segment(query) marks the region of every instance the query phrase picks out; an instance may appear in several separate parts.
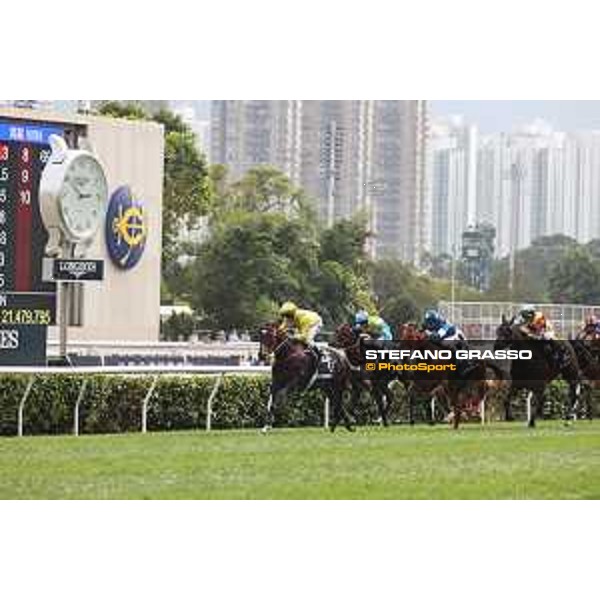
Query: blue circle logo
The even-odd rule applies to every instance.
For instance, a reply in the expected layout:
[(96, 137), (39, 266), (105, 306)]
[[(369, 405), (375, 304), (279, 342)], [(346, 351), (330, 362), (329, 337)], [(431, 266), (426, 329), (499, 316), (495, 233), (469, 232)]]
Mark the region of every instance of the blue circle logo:
[(140, 260), (144, 251), (147, 235), (147, 223), (143, 203), (134, 197), (129, 186), (121, 186), (112, 194), (107, 211), (105, 230), (105, 237), (109, 255), (114, 264), (120, 268), (125, 270), (133, 268)]

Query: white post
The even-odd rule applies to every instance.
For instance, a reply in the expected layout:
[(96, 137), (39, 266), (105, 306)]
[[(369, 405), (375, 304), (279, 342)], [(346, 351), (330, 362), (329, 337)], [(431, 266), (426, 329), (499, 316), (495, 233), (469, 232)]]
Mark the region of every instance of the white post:
[(435, 417), (436, 399), (435, 394), (431, 396), (430, 404), (431, 418), (431, 422), (435, 424)]
[(324, 408), (324, 427), (325, 429), (329, 429), (330, 417), (330, 401), (328, 396), (325, 397)]
[(31, 376), (28, 382), (25, 390), (19, 404), (18, 413), (18, 436), (21, 437), (23, 436), (23, 426), (24, 418), (23, 420), (24, 411), (24, 407), (33, 386), (34, 382), (35, 376)]
[(79, 408), (84, 396), (88, 381), (85, 377), (81, 386), (76, 402), (74, 412), (74, 435), (77, 436), (79, 435)]
[(486, 409), (486, 395), (484, 395), (480, 403), (480, 408), (481, 424), (485, 426), (485, 422), (486, 413), (485, 415)]
[(147, 410), (150, 399), (156, 387), (160, 375), (155, 375), (152, 382), (150, 387), (143, 401), (142, 406), (142, 433), (147, 433)]
[(222, 371), (218, 376), (216, 380), (215, 384), (211, 392), (207, 401), (206, 414), (206, 431), (210, 431), (212, 427), (212, 406), (214, 398), (215, 398), (219, 388), (224, 375)]
[(531, 420), (532, 412), (531, 399), (533, 394), (534, 393), (530, 391), (527, 396), (527, 418), (528, 424)]

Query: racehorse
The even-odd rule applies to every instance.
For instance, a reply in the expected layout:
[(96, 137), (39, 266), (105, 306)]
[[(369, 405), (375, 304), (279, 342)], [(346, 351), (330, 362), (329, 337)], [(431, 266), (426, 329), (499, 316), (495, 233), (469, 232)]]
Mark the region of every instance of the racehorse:
[(352, 405), (356, 406), (361, 393), (365, 389), (375, 399), (382, 425), (388, 427), (388, 413), (391, 402), (388, 396), (388, 387), (390, 383), (388, 380), (378, 379), (367, 379), (363, 377), (360, 367), (361, 358), (360, 353), (360, 336), (348, 323), (344, 323), (336, 329), (333, 346), (343, 350), (348, 361), (351, 375), (352, 395)]
[(305, 391), (313, 387), (321, 389), (329, 400), (333, 410), (333, 417), (330, 427), (332, 433), (343, 418), (346, 429), (353, 431), (351, 422), (343, 403), (344, 392), (350, 389), (350, 370), (345, 358), (340, 352), (330, 348), (321, 350), (329, 360), (330, 368), (327, 374), (319, 374), (319, 357), (316, 352), (308, 348), (301, 342), (293, 339), (275, 323), (269, 323), (260, 329), (260, 338), (259, 359), (264, 360), (273, 355), (270, 394), (266, 409), (265, 423), (263, 429), (265, 433), (272, 428), (274, 421), (273, 406), (277, 403), (284, 401), (290, 391)]
[[(478, 360), (472, 362), (468, 369), (457, 375), (452, 375), (453, 371), (434, 371), (426, 377), (422, 375), (416, 375), (414, 371), (402, 371), (400, 379), (407, 388), (409, 400), (409, 422), (414, 425), (414, 392), (419, 391), (427, 394), (432, 398), (445, 399), (449, 404), (452, 410), (452, 423), (455, 429), (459, 426), (462, 414), (466, 407), (471, 405), (474, 397), (480, 404), (491, 390), (496, 390), (505, 385), (506, 379), (502, 369), (486, 360)], [(421, 350), (436, 350), (440, 347), (427, 339), (425, 335), (413, 324), (408, 323), (398, 326), (398, 338), (408, 346), (414, 348), (417, 341)], [(434, 424), (433, 411), (429, 423)]]
[[(592, 420), (594, 411), (593, 406), (592, 390), (600, 388), (600, 357), (599, 353), (598, 340), (572, 339), (570, 343), (575, 353), (582, 376), (584, 380), (581, 395), (584, 399), (586, 419)], [(573, 414), (577, 414), (576, 409)]]
[(496, 330), (497, 337), (494, 348), (499, 349), (513, 348), (520, 350), (530, 350), (532, 354), (532, 360), (513, 360), (511, 366), (511, 385), (504, 404), (506, 421), (512, 421), (511, 400), (523, 390), (529, 391), (533, 401), (531, 410), (528, 416), (528, 427), (535, 427), (537, 418), (543, 417), (543, 396), (547, 385), (557, 377), (562, 376), (569, 386), (569, 401), (565, 409), (564, 416), (565, 424), (573, 417), (573, 412), (577, 402), (581, 386), (580, 372), (576, 355), (572, 347), (565, 343), (564, 348), (569, 354), (569, 360), (565, 365), (560, 366), (548, 356), (547, 346), (544, 341), (533, 340), (520, 331), (514, 322), (514, 318), (508, 321), (503, 314), (501, 323)]

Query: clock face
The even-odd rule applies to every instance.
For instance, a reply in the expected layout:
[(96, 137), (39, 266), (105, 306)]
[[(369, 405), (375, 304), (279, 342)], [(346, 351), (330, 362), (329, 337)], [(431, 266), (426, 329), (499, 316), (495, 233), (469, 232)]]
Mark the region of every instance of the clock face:
[(101, 165), (91, 155), (82, 155), (75, 158), (68, 167), (61, 188), (59, 196), (59, 203), (64, 223), (69, 233), (77, 239), (88, 239), (93, 237), (104, 217), (106, 201), (108, 193), (106, 180)]

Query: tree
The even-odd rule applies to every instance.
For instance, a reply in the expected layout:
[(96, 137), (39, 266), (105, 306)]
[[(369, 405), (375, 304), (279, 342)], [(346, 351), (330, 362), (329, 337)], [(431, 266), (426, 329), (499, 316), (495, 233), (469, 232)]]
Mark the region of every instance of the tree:
[(165, 160), (162, 215), (163, 221), (163, 255), (167, 263), (176, 259), (178, 247), (179, 234), (182, 229), (190, 229), (197, 225), (198, 218), (208, 213), (211, 202), (210, 187), (208, 179), (208, 170), (204, 156), (200, 154), (196, 147), (193, 133), (187, 132), (170, 131), (165, 134)]
[[(571, 237), (560, 235), (545, 236), (538, 238), (527, 248), (517, 251), (515, 258), (514, 289), (512, 297), (518, 299), (526, 299), (532, 302), (546, 302), (550, 300), (548, 284), (552, 268), (569, 250), (578, 247), (577, 242)], [(493, 262), (490, 290), (486, 293), (486, 298), (497, 300), (510, 300), (510, 293), (508, 288), (509, 274), (509, 257)]]
[[(426, 309), (437, 305), (440, 299), (451, 299), (451, 282), (420, 274), (410, 265), (394, 259), (386, 259), (376, 262), (373, 266), (373, 287), (382, 316), (393, 325), (411, 321), (419, 321)], [(472, 288), (468, 288), (457, 283), (455, 287), (455, 293), (457, 300), (476, 300), (481, 299), (481, 294)]]
[(211, 189), (214, 195), (210, 219), (214, 222), (221, 222), (226, 220), (232, 215), (245, 212), (279, 212), (292, 216), (296, 216), (314, 224), (314, 212), (311, 204), (301, 188), (295, 187), (287, 175), (271, 165), (259, 165), (250, 169), (237, 181), (229, 182), (227, 167), (223, 165), (212, 165), (209, 172)]
[(244, 329), (255, 327), (274, 318), (277, 305), (290, 298), (301, 304), (311, 297), (317, 264), (317, 241), (306, 236), (301, 221), (276, 213), (249, 213), (239, 214), (214, 230), (210, 239), (202, 246), (201, 253), (194, 265), (195, 283), (192, 299), (193, 306), (206, 315), (211, 326), (227, 329), (233, 328)]
[(371, 234), (368, 229), (366, 220), (363, 215), (356, 215), (355, 217), (338, 221), (329, 228), (324, 230), (321, 235), (321, 249), (320, 253), (322, 261), (334, 261), (362, 274), (366, 273), (368, 263), (365, 251), (366, 244)]
[(106, 101), (101, 104), (98, 110), (99, 114), (116, 118), (123, 118), (131, 120), (145, 120), (150, 118), (142, 106), (134, 102)]
[(578, 247), (573, 247), (552, 268), (549, 279), (549, 290), (551, 301), (559, 303), (592, 304), (600, 304), (600, 263), (592, 257), (591, 253), (586, 248)]

